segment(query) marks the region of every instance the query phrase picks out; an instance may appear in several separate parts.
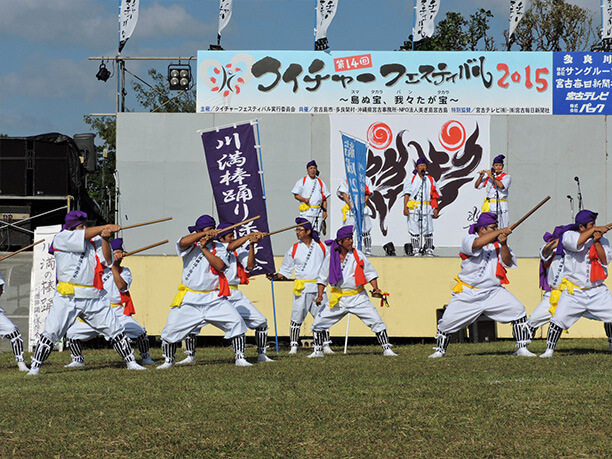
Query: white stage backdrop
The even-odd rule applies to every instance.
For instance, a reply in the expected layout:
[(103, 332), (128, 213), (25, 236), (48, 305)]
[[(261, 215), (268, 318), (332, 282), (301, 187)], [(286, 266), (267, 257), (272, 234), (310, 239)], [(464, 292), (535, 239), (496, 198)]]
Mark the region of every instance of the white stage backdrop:
[[(335, 194), (345, 176), (341, 132), (369, 142), (367, 174), (375, 187), (368, 206), (374, 215), (373, 222), (372, 239), (373, 245), (381, 246), (391, 241), (398, 247), (409, 241), (406, 218), (403, 214), (403, 183), (406, 178), (412, 178), (415, 160), (421, 155), (430, 162), (428, 172), (437, 182), (440, 195), (440, 217), (434, 221), (434, 244), (439, 247), (458, 247), (466, 229), (478, 217), (484, 197), (484, 190), (473, 189), (478, 170), (490, 168), (489, 116), (454, 117), (446, 115), (438, 116), (409, 117), (398, 115), (330, 115), (331, 144), (330, 173), (331, 208), (335, 217), (331, 224), (331, 233), (333, 236), (341, 225), (341, 208), (343, 204)], [(496, 156), (506, 152), (495, 152)]]

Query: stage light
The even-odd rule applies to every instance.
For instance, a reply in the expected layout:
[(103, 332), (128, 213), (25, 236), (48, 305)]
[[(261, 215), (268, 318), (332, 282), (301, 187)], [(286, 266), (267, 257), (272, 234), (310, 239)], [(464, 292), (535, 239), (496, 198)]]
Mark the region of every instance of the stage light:
[(391, 242), (390, 242), (382, 246), (385, 252), (386, 256), (396, 256), (396, 251), (393, 243)]
[(408, 256), (412, 256), (414, 255), (413, 251), (413, 247), (411, 243), (408, 243), (404, 244), (404, 251), (407, 257)]
[(102, 61), (99, 68), (99, 69), (96, 75), (97, 79), (101, 81), (105, 82), (108, 80), (111, 75), (110, 71), (106, 68), (106, 65)]
[(190, 65), (186, 64), (170, 64), (168, 67), (168, 79), (170, 90), (188, 90), (191, 82), (192, 77)]
[(219, 45), (211, 44), (209, 46), (209, 50), (214, 50), (221, 51), (225, 50)]

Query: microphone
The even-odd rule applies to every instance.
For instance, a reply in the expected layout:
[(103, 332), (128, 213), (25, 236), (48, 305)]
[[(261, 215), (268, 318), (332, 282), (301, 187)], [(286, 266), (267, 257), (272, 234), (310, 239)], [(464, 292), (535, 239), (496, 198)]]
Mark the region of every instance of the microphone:
[(575, 176), (574, 179), (576, 182), (579, 182), (579, 177), (577, 176)]
[(573, 197), (569, 195), (567, 195), (567, 197), (569, 200), (573, 200)]

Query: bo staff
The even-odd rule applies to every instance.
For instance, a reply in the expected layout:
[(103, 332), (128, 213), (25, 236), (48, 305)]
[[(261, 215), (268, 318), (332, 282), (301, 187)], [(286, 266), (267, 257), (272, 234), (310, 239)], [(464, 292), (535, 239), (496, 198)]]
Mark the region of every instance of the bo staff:
[(230, 226), (226, 228), (214, 230), (216, 235), (217, 234), (231, 230), (238, 227), (255, 220), (260, 218), (259, 214), (258, 216), (253, 217), (243, 221)]
[(30, 248), (35, 246), (43, 242), (44, 242), (44, 240), (40, 240), (36, 242), (20, 249), (10, 254), (3, 257), (0, 257), (0, 261), (2, 261), (11, 257)]
[(150, 249), (164, 244), (170, 242), (167, 240), (165, 240), (160, 242), (146, 246), (136, 250), (129, 252), (128, 252), (123, 256), (125, 257)]
[(303, 225), (303, 222), (302, 224), (298, 224), (294, 225), (284, 228), (270, 232), (265, 234), (265, 236), (271, 236), (271, 235), (286, 231)]
[(538, 204), (514, 224), (510, 225), (510, 229), (513, 230), (518, 226), (536, 211), (545, 203), (550, 199), (550, 196), (548, 196), (545, 198)]
[(146, 222), (127, 226), (122, 226), (119, 230), (124, 230), (133, 228), (152, 224), (170, 220), (172, 219), (172, 217), (169, 217), (161, 219)]

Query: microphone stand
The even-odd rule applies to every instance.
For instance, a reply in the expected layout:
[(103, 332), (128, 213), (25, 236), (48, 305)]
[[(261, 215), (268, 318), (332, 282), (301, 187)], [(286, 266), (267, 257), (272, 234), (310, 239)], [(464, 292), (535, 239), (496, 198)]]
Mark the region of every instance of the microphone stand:
[(579, 211), (583, 210), (584, 209), (582, 196), (581, 192), (580, 183), (579, 177), (575, 176), (574, 179), (575, 180), (577, 184), (578, 194), (578, 205)]
[(422, 255), (424, 252), (424, 245), (425, 243), (423, 233), (423, 218), (424, 218), (423, 214), (424, 208), (423, 204), (424, 198), (425, 179), (426, 171), (421, 177), (422, 181), (421, 183), (420, 196), (420, 200), (421, 204), (420, 205), (419, 224), (420, 228), (419, 241), (420, 251)]
[(574, 219), (574, 206), (573, 199), (571, 195), (567, 195), (567, 199), (568, 198), (570, 203), (571, 217), (571, 221), (575, 220)]

